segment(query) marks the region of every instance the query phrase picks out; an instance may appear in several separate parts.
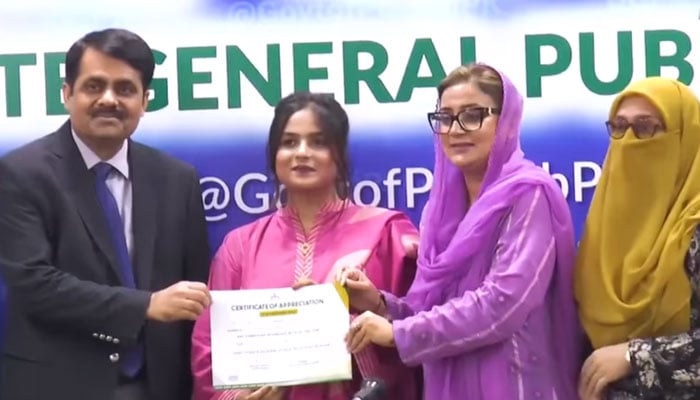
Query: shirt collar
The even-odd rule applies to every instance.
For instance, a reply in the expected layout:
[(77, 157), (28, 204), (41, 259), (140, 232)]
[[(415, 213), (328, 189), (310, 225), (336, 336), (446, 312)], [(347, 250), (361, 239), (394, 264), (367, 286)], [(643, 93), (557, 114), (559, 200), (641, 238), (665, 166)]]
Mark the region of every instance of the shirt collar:
[(91, 169), (100, 162), (105, 162), (109, 164), (117, 170), (127, 179), (129, 179), (128, 150), (128, 140), (124, 140), (123, 146), (120, 149), (113, 157), (108, 160), (101, 160), (79, 137), (73, 130), (71, 130), (72, 136), (85, 163), (87, 168)]

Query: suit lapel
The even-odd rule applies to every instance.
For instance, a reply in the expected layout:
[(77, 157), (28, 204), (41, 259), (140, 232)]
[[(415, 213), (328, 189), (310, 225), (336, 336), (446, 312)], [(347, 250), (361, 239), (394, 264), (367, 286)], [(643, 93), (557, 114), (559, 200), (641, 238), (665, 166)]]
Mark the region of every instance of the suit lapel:
[(153, 175), (157, 170), (150, 166), (150, 158), (138, 144), (131, 142), (129, 149), (130, 173), (133, 197), (132, 210), (132, 223), (134, 239), (134, 253), (133, 260), (136, 279), (138, 288), (147, 290), (151, 288), (151, 278), (154, 261), (154, 253), (156, 233), (156, 225), (158, 210), (158, 198), (157, 177)]
[(94, 177), (92, 172), (88, 170), (73, 140), (70, 125), (66, 122), (56, 134), (57, 141), (53, 151), (56, 158), (51, 159), (59, 180), (63, 182), (88, 232), (101, 252), (107, 257), (109, 264), (119, 281), (123, 283), (117, 258), (111, 241), (106, 219), (97, 199), (94, 183)]

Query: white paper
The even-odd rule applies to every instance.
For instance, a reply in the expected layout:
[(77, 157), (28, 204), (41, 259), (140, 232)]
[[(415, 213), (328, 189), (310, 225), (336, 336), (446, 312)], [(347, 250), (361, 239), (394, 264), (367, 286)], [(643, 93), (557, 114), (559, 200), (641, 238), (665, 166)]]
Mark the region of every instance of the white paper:
[(222, 291), (212, 291), (211, 320), (211, 333), (213, 385), (215, 389), (230, 389), (248, 387), (260, 387), (266, 385), (285, 386), (352, 379), (351, 357), (346, 348), (344, 338), (349, 328), (350, 319), (347, 304), (338, 292), (338, 286), (331, 284), (310, 285), (295, 291), (291, 288), (277, 289)]

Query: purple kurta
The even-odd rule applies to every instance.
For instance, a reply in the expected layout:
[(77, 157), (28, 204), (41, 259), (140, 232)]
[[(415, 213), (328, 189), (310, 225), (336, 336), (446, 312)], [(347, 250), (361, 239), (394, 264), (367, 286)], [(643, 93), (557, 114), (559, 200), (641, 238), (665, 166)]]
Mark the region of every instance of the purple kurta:
[(552, 399), (577, 400), (576, 386), (581, 357), (581, 332), (577, 319), (573, 290), (574, 238), (570, 214), (560, 189), (547, 173), (523, 158), (519, 143), (519, 127), (522, 110), (522, 98), (504, 75), (504, 105), (480, 196), (467, 213), (464, 180), (436, 143), (435, 183), (421, 223), (421, 242), (419, 248), (419, 267), (415, 282), (404, 299), (384, 293), (393, 325), (395, 340), (401, 359), (409, 365), (424, 365), (425, 400), (461, 399), (470, 400)]

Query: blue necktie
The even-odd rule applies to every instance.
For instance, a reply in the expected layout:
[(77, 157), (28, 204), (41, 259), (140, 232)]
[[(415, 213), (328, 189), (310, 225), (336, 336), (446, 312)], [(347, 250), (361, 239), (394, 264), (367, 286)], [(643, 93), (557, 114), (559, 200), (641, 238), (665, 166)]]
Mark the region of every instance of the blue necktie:
[[(110, 233), (111, 240), (117, 255), (120, 269), (125, 287), (132, 288), (136, 288), (131, 259), (129, 255), (125, 237), (123, 221), (120, 215), (117, 203), (113, 195), (106, 184), (106, 180), (114, 168), (109, 164), (101, 162), (93, 167), (96, 177), (95, 181), (97, 197), (101, 205), (107, 221)], [(129, 377), (133, 377), (141, 370), (143, 363), (143, 349), (140, 343), (129, 349), (123, 354), (121, 366), (122, 372)]]

